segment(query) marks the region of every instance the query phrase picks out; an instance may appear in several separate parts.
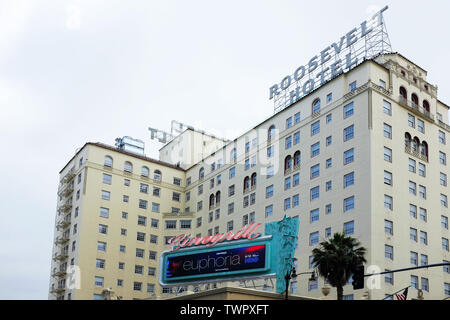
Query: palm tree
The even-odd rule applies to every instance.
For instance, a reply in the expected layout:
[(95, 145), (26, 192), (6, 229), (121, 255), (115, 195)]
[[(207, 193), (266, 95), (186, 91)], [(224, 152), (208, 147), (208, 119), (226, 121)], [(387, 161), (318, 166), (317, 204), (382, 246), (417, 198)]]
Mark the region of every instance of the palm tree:
[(313, 249), (312, 253), (313, 255), (313, 263), (319, 275), (327, 280), (331, 286), (336, 287), (338, 300), (343, 300), (343, 288), (347, 283), (351, 277), (354, 271), (356, 266), (361, 265), (367, 261), (364, 257), (366, 252), (366, 248), (360, 246), (360, 242), (356, 239), (341, 233), (335, 233), (333, 237), (327, 241), (321, 242), (318, 248)]

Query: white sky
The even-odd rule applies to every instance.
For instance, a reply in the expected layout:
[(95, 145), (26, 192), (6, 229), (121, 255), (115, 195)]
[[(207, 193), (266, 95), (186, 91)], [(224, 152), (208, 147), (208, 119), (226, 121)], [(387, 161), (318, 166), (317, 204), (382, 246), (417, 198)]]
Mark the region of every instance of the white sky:
[(157, 158), (158, 143), (150, 142), (147, 128), (151, 126), (170, 131), (170, 120), (177, 120), (228, 138), (233, 139), (273, 114), (273, 104), (268, 99), (270, 87), (363, 21), (374, 8), (390, 7), (384, 15), (393, 48), (428, 71), (428, 80), (439, 87), (439, 99), (450, 104), (449, 62), (450, 44), (448, 40), (450, 2), (441, 0), (417, 1), (365, 1), (357, 0), (335, 1), (212, 1), (67, 0), (0, 0), (0, 133), (3, 147), (0, 162), (0, 299), (47, 299), (59, 171), (74, 154), (75, 150), (88, 141), (113, 144), (116, 137), (127, 135), (146, 141), (147, 154)]

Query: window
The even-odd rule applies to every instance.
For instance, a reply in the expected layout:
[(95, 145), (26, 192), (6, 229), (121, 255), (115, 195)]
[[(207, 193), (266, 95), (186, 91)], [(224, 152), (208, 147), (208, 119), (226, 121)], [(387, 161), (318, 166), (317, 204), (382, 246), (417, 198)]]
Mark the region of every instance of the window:
[(353, 235), (354, 233), (354, 221), (351, 221), (344, 224), (344, 234), (347, 235)]
[(445, 186), (446, 188), (447, 184), (447, 175), (441, 172), (440, 175), (440, 184), (441, 186)]
[(408, 115), (408, 126), (413, 127), (411, 128), (415, 128), (415, 117), (413, 115), (409, 114)]
[(101, 194), (101, 198), (104, 200), (110, 200), (110, 192), (108, 191), (102, 190)]
[(332, 159), (330, 158), (331, 159), (327, 159), (326, 162), (326, 168), (328, 169), (332, 167)]
[(389, 171), (384, 171), (384, 184), (391, 186), (392, 186), (393, 183), (392, 178), (392, 173), (388, 172)]
[(388, 260), (393, 260), (394, 255), (393, 257), (394, 252), (393, 251), (393, 247), (388, 245), (385, 245), (385, 258), (390, 259)]
[(319, 198), (319, 186), (315, 187), (310, 190), (310, 199), (311, 201)]
[(325, 237), (327, 238), (331, 237), (332, 232), (330, 227), (328, 228), (326, 228), (325, 231)]
[(428, 292), (429, 290), (429, 282), (427, 278), (422, 277), (421, 280), (421, 289), (424, 291)]
[(234, 202), (230, 203), (228, 205), (228, 214), (230, 214), (234, 213)]
[(104, 166), (108, 167), (112, 167), (113, 165), (113, 161), (112, 157), (109, 156), (105, 156), (104, 161)]
[(138, 216), (138, 220), (137, 224), (142, 226), (146, 226), (146, 219), (148, 219), (144, 216)]
[(292, 122), (292, 117), (290, 117), (286, 119), (286, 129), (288, 129), (288, 128), (292, 127), (293, 123)]
[(409, 181), (409, 193), (413, 195), (416, 195), (416, 183), (415, 183), (411, 181)]
[(110, 209), (101, 207), (100, 210), (100, 217), (107, 218), (109, 218), (109, 210)]
[(385, 123), (383, 125), (383, 129), (384, 137), (389, 138), (387, 139), (392, 139), (392, 127), (389, 125)]
[(420, 243), (425, 244), (423, 245), (427, 245), (428, 243), (427, 232), (421, 231), (420, 232)]
[(439, 141), (440, 143), (445, 145), (446, 143), (446, 136), (445, 132), (439, 130), (439, 134), (438, 132), (439, 137)]
[(349, 87), (349, 91), (351, 92), (355, 90), (356, 90), (357, 86), (357, 82), (355, 81), (351, 83), (350, 83)]
[(235, 177), (235, 169), (236, 171), (235, 167), (233, 167), (229, 169), (229, 179), (231, 179)]
[(392, 211), (393, 209), (393, 198), (391, 196), (385, 195), (384, 196), (384, 207), (389, 210)]
[(266, 207), (265, 210), (265, 217), (267, 218), (273, 216), (273, 205), (270, 205)]
[(140, 258), (144, 258), (144, 254), (145, 250), (144, 249), (136, 248), (136, 257)]
[(332, 191), (332, 181), (327, 181), (326, 184), (326, 192), (330, 191), (331, 189)]
[(309, 237), (309, 245), (312, 246), (313, 246), (319, 243), (319, 232), (313, 232), (315, 233), (311, 233)]
[(300, 181), (300, 177), (299, 173), (295, 174), (293, 176), (293, 185), (294, 187), (299, 185)]
[(344, 129), (344, 141), (346, 141), (351, 140), (354, 136), (354, 125), (352, 125)]
[(141, 176), (144, 177), (148, 178), (149, 176), (149, 168), (144, 166), (141, 169)]
[(344, 152), (344, 165), (346, 165), (353, 162), (354, 160), (354, 149), (350, 149), (350, 150)]
[(145, 241), (145, 233), (139, 232), (137, 232), (137, 241)]
[(313, 136), (319, 133), (320, 133), (320, 121), (321, 120), (317, 121), (311, 125), (311, 136)]
[(107, 174), (103, 173), (103, 183), (107, 184), (111, 184), (112, 182), (112, 175)]
[(227, 223), (227, 232), (229, 232), (233, 230), (234, 226), (233, 220), (228, 222)]
[(328, 136), (326, 139), (326, 146), (330, 146), (332, 143), (332, 136)]
[(97, 244), (97, 250), (100, 251), (106, 252), (106, 248), (107, 244), (104, 242), (100, 242), (100, 240)]
[(344, 119), (349, 117), (354, 114), (354, 105), (352, 101), (351, 103), (345, 106), (344, 107)]
[(319, 209), (315, 209), (315, 210), (310, 211), (310, 223), (315, 223), (313, 222), (319, 221)]
[(288, 198), (284, 200), (284, 210), (286, 211), (290, 209), (291, 207), (291, 198)]
[(183, 181), (179, 178), (174, 177), (173, 180), (173, 184), (179, 186), (181, 186), (182, 182)]
[(421, 254), (421, 266), (429, 265), (428, 264), (428, 256), (423, 254)]
[(419, 289), (418, 284), (418, 277), (413, 275), (412, 274), (410, 278), (411, 280), (411, 287), (414, 289)]
[(272, 165), (270, 166), (268, 166), (267, 169), (267, 178), (272, 178), (270, 177), (274, 176), (274, 166)]
[(440, 151), (439, 154), (440, 164), (446, 165), (446, 154)]
[(162, 180), (162, 176), (161, 171), (157, 170), (155, 170), (154, 173), (154, 178), (152, 178), (156, 181), (161, 182)]
[(293, 136), (294, 136), (294, 145), (296, 145), (300, 143), (300, 132), (295, 132)]
[(385, 233), (389, 235), (393, 235), (393, 222), (388, 220), (385, 220)]
[(142, 291), (142, 283), (140, 282), (134, 282), (133, 285), (133, 290), (136, 291)]
[(105, 267), (105, 260), (101, 259), (96, 259), (96, 268), (104, 269)]
[(269, 198), (273, 196), (274, 186), (272, 185), (267, 187), (266, 188), (266, 198)]
[(392, 111), (391, 104), (388, 102), (384, 100), (383, 101), (383, 112), (388, 115), (392, 115)]
[(426, 166), (422, 163), (419, 162), (418, 167), (418, 172), (420, 176), (425, 177), (426, 177)]
[(441, 194), (440, 196), (440, 200), (441, 206), (446, 207), (447, 209), (448, 205), (448, 200), (447, 195)]
[(425, 133), (425, 124), (423, 120), (417, 119), (417, 128), (419, 132), (424, 133)]
[[(393, 273), (388, 273), (384, 275), (385, 283), (392, 285), (394, 284), (394, 282)], [(384, 270), (387, 271), (391, 271), (389, 270)]]
[(153, 201), (152, 206), (152, 212), (160, 212), (160, 204), (158, 203), (154, 203)]
[(449, 251), (449, 240), (446, 238), (442, 238), (442, 249), (446, 251)]
[(416, 266), (418, 266), (418, 254), (415, 252), (410, 252), (410, 261), (411, 265)]
[(426, 199), (426, 187), (421, 185), (419, 185), (419, 197), (420, 197), (424, 199)]
[(106, 225), (99, 224), (98, 231), (99, 233), (103, 234), (107, 234), (108, 226)]
[(314, 157), (320, 154), (320, 142), (318, 142), (314, 144), (311, 147), (311, 157)]
[(300, 112), (299, 112), (294, 115), (294, 120), (295, 124), (296, 124), (300, 123), (301, 119), (301, 115)]
[(126, 212), (122, 212), (122, 219), (127, 219), (128, 217), (128, 213)]
[(312, 105), (312, 114), (314, 114), (320, 112), (321, 104), (321, 103), (320, 99), (316, 99), (316, 101), (315, 99)]
[(354, 209), (354, 196), (344, 199), (344, 212), (350, 211)]
[(441, 216), (441, 227), (444, 229), (448, 230), (448, 217), (444, 216)]
[(327, 204), (325, 207), (325, 210), (326, 214), (331, 214), (332, 210), (332, 206), (331, 204)]
[(417, 229), (411, 228), (410, 229), (410, 240), (415, 241), (413, 242), (417, 242)]
[(316, 165), (311, 167), (310, 171), (311, 175), (311, 179), (318, 177), (319, 177), (320, 173), (320, 164), (318, 164)]
[(191, 229), (191, 220), (181, 220), (180, 223), (180, 229)]
[(448, 298), (450, 295), (450, 283), (444, 283), (444, 293)]
[(300, 205), (299, 200), (299, 195), (297, 194), (298, 195), (294, 195), (292, 199), (292, 207), (294, 208), (299, 206)]
[(287, 190), (291, 188), (291, 177), (287, 177), (286, 179), (285, 177), (285, 184), (284, 182), (285, 188), (285, 190)]
[(267, 158), (272, 158), (274, 155), (274, 146), (269, 146), (267, 149)]
[(143, 209), (147, 209), (147, 203), (149, 203), (145, 200), (139, 199), (139, 208)]
[(99, 287), (103, 287), (104, 283), (104, 279), (105, 278), (101, 277), (96, 276), (94, 282), (95, 286)]
[(420, 208), (420, 218), (422, 221), (427, 222), (427, 210), (423, 208)]
[(386, 147), (384, 147), (384, 160), (388, 162), (392, 162), (392, 150)]

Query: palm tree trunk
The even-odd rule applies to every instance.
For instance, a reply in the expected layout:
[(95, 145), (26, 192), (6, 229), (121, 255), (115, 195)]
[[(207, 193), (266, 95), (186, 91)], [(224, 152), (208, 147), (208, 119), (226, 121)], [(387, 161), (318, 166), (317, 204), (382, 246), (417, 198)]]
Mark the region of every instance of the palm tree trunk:
[(343, 287), (341, 286), (337, 286), (337, 299), (339, 300), (343, 300)]

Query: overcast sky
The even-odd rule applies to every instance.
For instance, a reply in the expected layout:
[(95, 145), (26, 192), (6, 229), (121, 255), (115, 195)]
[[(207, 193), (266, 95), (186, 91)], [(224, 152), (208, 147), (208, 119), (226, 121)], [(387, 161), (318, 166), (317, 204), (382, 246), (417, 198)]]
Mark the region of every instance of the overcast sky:
[(417, 1), (364, 1), (360, 0), (330, 1), (212, 1), (190, 1), (39, 0), (0, 0), (0, 132), (2, 148), (0, 163), (0, 299), (47, 299), (59, 171), (81, 146), (88, 141), (113, 144), (116, 137), (128, 135), (145, 141), (148, 156), (157, 157), (158, 143), (150, 141), (147, 128), (151, 126), (170, 131), (170, 120), (177, 120), (226, 138), (233, 139), (273, 114), (273, 104), (268, 99), (270, 87), (363, 21), (374, 9), (391, 6), (384, 16), (393, 48), (428, 71), (428, 80), (439, 87), (439, 99), (450, 104), (449, 58), (450, 2), (441, 0)]

